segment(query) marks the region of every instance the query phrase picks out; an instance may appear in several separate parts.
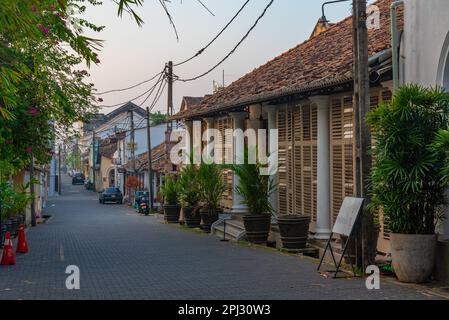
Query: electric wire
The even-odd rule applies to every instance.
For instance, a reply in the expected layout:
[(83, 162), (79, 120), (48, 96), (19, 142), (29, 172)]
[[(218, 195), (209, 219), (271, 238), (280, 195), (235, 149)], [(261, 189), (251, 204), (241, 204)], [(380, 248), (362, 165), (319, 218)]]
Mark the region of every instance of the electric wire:
[(101, 105), (97, 107), (106, 108), (112, 108), (116, 107), (121, 106), (129, 102), (132, 102), (144, 96), (153, 90), (162, 80), (163, 73), (161, 73), (157, 82), (150, 88), (143, 93), (138, 96), (124, 102), (112, 105)]
[(250, 1), (251, 0), (246, 0), (246, 1), (232, 18), (216, 36), (204, 47), (197, 52), (196, 54), (189, 58), (181, 62), (174, 64), (175, 67), (178, 66), (182, 65), (192, 60), (200, 55), (214, 43), (234, 21), (240, 14)]
[(155, 75), (151, 78), (143, 81), (131, 86), (124, 88), (110, 90), (98, 93), (94, 93), (94, 95), (104, 95), (109, 93), (126, 91), (140, 86), (146, 83), (150, 82), (156, 78), (161, 74), (164, 73), (164, 70)]
[(185, 79), (179, 78), (176, 79), (176, 81), (187, 82), (189, 82), (197, 80), (207, 75), (213, 71), (228, 59), (238, 48), (246, 39), (249, 35), (252, 32), (259, 22), (265, 15), (268, 10), (271, 6), (275, 0), (271, 0), (265, 8), (262, 13), (255, 22), (245, 35), (243, 37), (231, 51), (221, 60), (214, 66), (210, 69), (202, 74), (199, 75), (194, 77)]

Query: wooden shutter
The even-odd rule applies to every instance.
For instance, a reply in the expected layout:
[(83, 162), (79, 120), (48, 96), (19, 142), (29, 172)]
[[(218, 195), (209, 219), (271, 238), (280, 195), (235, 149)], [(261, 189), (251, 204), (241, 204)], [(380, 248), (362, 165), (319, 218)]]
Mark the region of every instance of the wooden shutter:
[(280, 107), (277, 116), (278, 139), (279, 149), (278, 153), (279, 169), (278, 173), (279, 179), (279, 183), (278, 188), (279, 192), (278, 201), (278, 206), (279, 214), (284, 214), (288, 213), (287, 202), (287, 123), (286, 119), (287, 115), (287, 107)]
[[(226, 132), (227, 129), (233, 129), (233, 124), (232, 119), (228, 117), (224, 118), (218, 119), (216, 126), (220, 133), (222, 138), (221, 145), (215, 148), (221, 148), (222, 152), (222, 158), (224, 164), (227, 156), (232, 158), (232, 135)], [(228, 186), (226, 190), (223, 195), (221, 204), (223, 208), (228, 210), (232, 208), (233, 184), (233, 174), (232, 170), (225, 170), (223, 176), (224, 179)]]
[(331, 146), (331, 214), (333, 222), (335, 222), (342, 203), (345, 197), (354, 195), (354, 187), (353, 144), (353, 112), (352, 97), (347, 96), (345, 97), (335, 97), (331, 99), (330, 109), (330, 118), (331, 132), (330, 132)]
[(312, 216), (313, 221), (316, 221), (316, 204), (317, 154), (317, 112), (316, 107), (309, 104), (302, 105), (292, 105), (280, 108), (278, 115), (279, 147), (279, 208), (281, 213), (296, 214), (307, 214)]

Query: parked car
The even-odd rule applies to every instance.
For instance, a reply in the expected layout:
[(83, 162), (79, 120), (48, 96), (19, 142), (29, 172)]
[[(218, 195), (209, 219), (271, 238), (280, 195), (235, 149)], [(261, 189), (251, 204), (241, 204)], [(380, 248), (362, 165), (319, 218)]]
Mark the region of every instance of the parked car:
[(81, 173), (75, 173), (73, 176), (72, 181), (72, 185), (84, 185), (85, 179), (83, 174)]
[(123, 202), (123, 195), (119, 188), (113, 187), (109, 187), (111, 188), (106, 188), (100, 191), (99, 194), (99, 203), (103, 204), (107, 202), (113, 202), (118, 204), (122, 204)]

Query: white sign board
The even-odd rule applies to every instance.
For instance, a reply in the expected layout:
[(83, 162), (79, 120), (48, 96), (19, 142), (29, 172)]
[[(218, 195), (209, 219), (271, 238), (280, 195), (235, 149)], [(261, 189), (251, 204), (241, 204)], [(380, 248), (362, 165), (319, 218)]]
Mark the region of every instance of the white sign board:
[(349, 236), (351, 233), (355, 223), (363, 205), (364, 199), (362, 198), (346, 197), (342, 204), (338, 215), (332, 231), (337, 234)]

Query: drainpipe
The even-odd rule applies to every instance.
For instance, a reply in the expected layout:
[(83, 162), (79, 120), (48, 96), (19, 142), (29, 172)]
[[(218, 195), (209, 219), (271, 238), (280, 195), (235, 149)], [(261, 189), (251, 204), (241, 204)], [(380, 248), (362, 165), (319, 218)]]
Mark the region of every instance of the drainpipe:
[(390, 8), (391, 12), (391, 34), (392, 40), (391, 44), (392, 48), (393, 74), (393, 89), (395, 90), (399, 88), (399, 49), (400, 45), (399, 40), (399, 34), (397, 28), (397, 8), (402, 5), (404, 5), (404, 0), (400, 0), (392, 3)]

